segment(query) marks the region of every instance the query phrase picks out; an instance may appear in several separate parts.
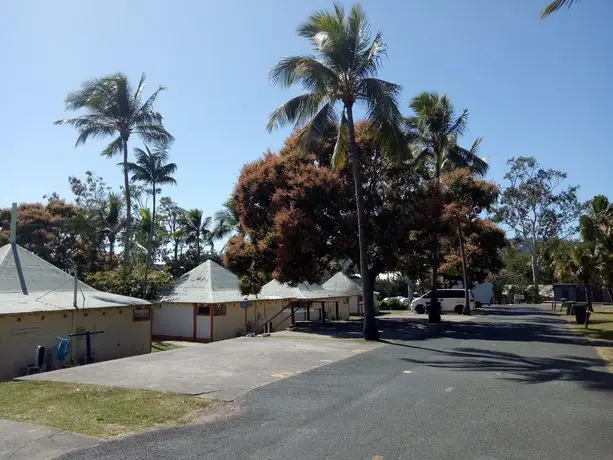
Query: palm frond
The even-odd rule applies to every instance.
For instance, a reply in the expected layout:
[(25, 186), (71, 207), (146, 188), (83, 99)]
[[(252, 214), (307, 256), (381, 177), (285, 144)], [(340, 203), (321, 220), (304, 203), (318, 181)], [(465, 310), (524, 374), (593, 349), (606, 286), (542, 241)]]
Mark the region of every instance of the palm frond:
[(275, 129), (283, 126), (289, 123), (294, 123), (298, 126), (302, 126), (318, 113), (322, 105), (328, 102), (322, 93), (314, 92), (316, 93), (307, 93), (293, 98), (280, 106), (271, 113), (268, 122), (266, 129), (270, 132)]
[(298, 143), (304, 151), (308, 151), (310, 146), (313, 141), (321, 138), (328, 128), (336, 122), (336, 114), (333, 104), (329, 102), (322, 106), (318, 113), (313, 118), (313, 119), (297, 132), (296, 139)]
[(134, 106), (137, 106), (136, 105), (140, 99), (145, 87), (146, 75), (144, 72), (141, 75), (139, 82), (134, 93), (133, 102)]
[(451, 145), (448, 151), (444, 169), (447, 171), (457, 168), (466, 168), (475, 174), (482, 176), (486, 174), (489, 169), (489, 165), (485, 160), (478, 156), (478, 150), (482, 140), (482, 138), (477, 138), (469, 151), (457, 145)]
[(275, 84), (285, 87), (289, 87), (295, 84), (299, 84), (308, 91), (315, 92), (324, 92), (338, 83), (338, 78), (334, 71), (326, 66), (323, 62), (312, 56), (296, 56), (282, 59), (278, 64), (273, 67), (269, 73), (269, 79)]
[(386, 151), (395, 155), (406, 145), (405, 138), (402, 131), (403, 118), (398, 107), (397, 98), (400, 91), (400, 86), (386, 81), (373, 78), (367, 78), (362, 80), (360, 90), (360, 95), (364, 100), (368, 108), (367, 114), (367, 118), (375, 130), (378, 140)]
[(332, 169), (340, 170), (345, 166), (349, 151), (349, 128), (345, 110), (343, 110), (340, 122), (338, 128), (337, 138), (331, 160)]
[(123, 140), (121, 137), (117, 137), (117, 138), (110, 142), (101, 153), (102, 156), (111, 157), (117, 154), (122, 153), (123, 149)]
[(540, 18), (542, 20), (557, 11), (566, 6), (566, 7), (570, 8), (574, 1), (575, 0), (553, 0), (545, 7), (541, 13)]

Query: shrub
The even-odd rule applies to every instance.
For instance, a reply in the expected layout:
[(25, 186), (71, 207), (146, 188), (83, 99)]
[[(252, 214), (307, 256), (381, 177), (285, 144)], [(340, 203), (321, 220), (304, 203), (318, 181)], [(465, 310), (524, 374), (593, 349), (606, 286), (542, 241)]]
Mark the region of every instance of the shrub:
[[(121, 266), (111, 270), (92, 273), (87, 275), (85, 281), (93, 287), (100, 290), (112, 293), (129, 296), (142, 298), (145, 267), (143, 264), (130, 268), (125, 283), (123, 280), (123, 268)], [(157, 299), (162, 293), (162, 292), (171, 288), (174, 282), (172, 276), (168, 273), (149, 269), (147, 283), (147, 299)]]
[(409, 306), (408, 304), (400, 302), (399, 300), (395, 299), (388, 299), (390, 300), (380, 302), (380, 307), (378, 308), (385, 310), (407, 310)]

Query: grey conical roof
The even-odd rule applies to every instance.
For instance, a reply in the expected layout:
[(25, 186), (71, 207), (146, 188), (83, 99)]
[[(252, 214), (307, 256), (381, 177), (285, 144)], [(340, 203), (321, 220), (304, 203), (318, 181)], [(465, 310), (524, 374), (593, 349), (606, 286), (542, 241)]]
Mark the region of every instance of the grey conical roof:
[(363, 291), (361, 286), (342, 272), (338, 272), (321, 286), (325, 289), (339, 294), (346, 295), (361, 295)]
[(319, 299), (339, 296), (338, 294), (328, 291), (318, 284), (302, 283), (295, 286), (291, 286), (288, 284), (283, 284), (276, 280), (272, 280), (261, 288), (261, 294), (265, 296), (293, 299)]
[(238, 277), (228, 270), (209, 259), (192, 270), (181, 276), (177, 281), (172, 291), (160, 300), (164, 302), (191, 303), (211, 303), (234, 302), (255, 298), (254, 296), (246, 296), (241, 294), (239, 287), (239, 282)]
[[(72, 309), (74, 300), (74, 277), (17, 244), (8, 244), (0, 248), (0, 314)], [(82, 282), (78, 281), (77, 308), (96, 308), (127, 305), (148, 305), (150, 302), (135, 298), (99, 291)]]

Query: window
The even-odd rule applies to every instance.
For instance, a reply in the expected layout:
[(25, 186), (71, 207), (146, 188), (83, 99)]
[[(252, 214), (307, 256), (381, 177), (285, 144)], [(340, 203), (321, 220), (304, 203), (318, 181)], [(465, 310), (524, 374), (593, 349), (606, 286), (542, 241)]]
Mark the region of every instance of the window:
[(208, 306), (202, 305), (198, 305), (197, 315), (200, 316), (210, 316), (210, 307)]
[(148, 307), (136, 307), (133, 311), (133, 320), (134, 322), (145, 321), (149, 321), (150, 319), (150, 311)]
[(226, 314), (226, 306), (224, 305), (217, 305), (213, 308), (215, 308), (214, 312), (214, 316), (225, 316)]

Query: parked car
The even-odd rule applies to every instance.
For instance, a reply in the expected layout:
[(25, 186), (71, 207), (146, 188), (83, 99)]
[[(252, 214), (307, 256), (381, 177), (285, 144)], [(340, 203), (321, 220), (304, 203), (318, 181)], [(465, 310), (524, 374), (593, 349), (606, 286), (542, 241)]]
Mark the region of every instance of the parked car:
[[(461, 314), (464, 307), (465, 300), (464, 295), (464, 289), (438, 289), (437, 291), (438, 299), (441, 305), (441, 312), (453, 312)], [(430, 302), (430, 290), (427, 293), (416, 299), (411, 303), (411, 309), (419, 314), (423, 314), (429, 312)], [(475, 309), (475, 301), (471, 290), (469, 292), (470, 305), (471, 309)]]

